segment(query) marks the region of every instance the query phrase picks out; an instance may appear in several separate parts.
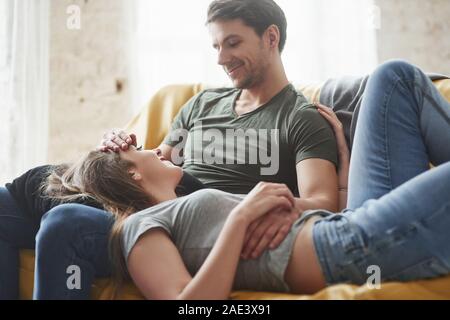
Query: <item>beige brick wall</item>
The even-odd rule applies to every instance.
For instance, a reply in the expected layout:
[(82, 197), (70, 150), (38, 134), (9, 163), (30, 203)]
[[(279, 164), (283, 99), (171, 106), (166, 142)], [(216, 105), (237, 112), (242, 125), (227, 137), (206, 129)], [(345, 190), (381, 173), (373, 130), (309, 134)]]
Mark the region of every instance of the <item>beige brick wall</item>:
[(375, 3), (381, 8), (381, 29), (377, 32), (378, 54), (380, 62), (394, 58), (403, 58), (419, 66), (427, 71), (450, 74), (450, 0), (376, 0)]
[[(127, 49), (129, 32), (127, 28), (126, 0), (86, 0), (82, 1), (62, 0), (51, 0), (50, 34), (50, 88), (49, 107), (50, 117), (49, 162), (53, 163), (74, 160), (82, 153), (91, 149), (99, 143), (102, 134), (106, 129), (123, 125), (131, 118), (130, 98), (128, 82), (129, 77)], [(78, 5), (81, 10), (81, 30), (71, 30), (66, 27), (66, 21), (69, 16), (66, 12), (67, 7), (72, 4)]]

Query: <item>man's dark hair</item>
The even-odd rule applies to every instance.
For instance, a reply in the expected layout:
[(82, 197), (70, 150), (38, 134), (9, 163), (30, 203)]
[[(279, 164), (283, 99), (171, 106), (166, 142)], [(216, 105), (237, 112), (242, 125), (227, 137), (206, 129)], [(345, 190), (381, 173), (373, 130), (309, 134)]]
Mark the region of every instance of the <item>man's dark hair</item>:
[(241, 19), (244, 24), (254, 29), (257, 34), (261, 37), (270, 25), (276, 25), (280, 31), (279, 52), (283, 51), (286, 40), (286, 35), (287, 23), (284, 12), (282, 10), (273, 0), (214, 0), (209, 6), (207, 16), (207, 24), (211, 23), (217, 20), (228, 20)]

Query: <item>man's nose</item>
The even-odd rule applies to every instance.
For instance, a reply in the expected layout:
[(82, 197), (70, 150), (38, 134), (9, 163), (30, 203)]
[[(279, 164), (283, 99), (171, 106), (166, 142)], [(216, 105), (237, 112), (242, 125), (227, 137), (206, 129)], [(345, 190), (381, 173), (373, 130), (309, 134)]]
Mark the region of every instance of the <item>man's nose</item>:
[(230, 60), (229, 56), (226, 52), (225, 50), (221, 49), (218, 52), (218, 58), (217, 63), (222, 66), (226, 65)]

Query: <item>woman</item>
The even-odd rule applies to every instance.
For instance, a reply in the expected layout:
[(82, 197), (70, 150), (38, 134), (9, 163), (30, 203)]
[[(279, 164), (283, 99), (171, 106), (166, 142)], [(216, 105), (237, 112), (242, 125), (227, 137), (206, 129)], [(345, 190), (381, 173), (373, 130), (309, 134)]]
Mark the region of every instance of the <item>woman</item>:
[[(344, 282), (363, 284), (367, 279), (367, 268), (375, 264), (380, 268), (382, 281), (406, 281), (443, 276), (450, 272), (450, 161), (450, 106), (420, 70), (406, 63), (395, 61), (380, 66), (372, 75), (367, 86), (358, 122), (350, 167), (349, 208), (339, 215), (318, 210), (308, 212), (294, 225), (289, 235), (279, 248), (266, 252), (258, 260), (244, 261), (239, 259), (246, 230), (249, 224), (273, 207), (292, 208), (292, 196), (284, 185), (260, 184), (248, 195), (242, 198), (217, 191), (202, 190), (184, 198), (174, 199), (175, 173), (171, 184), (160, 189), (160, 197), (166, 201), (129, 217), (123, 225), (123, 252), (130, 275), (145, 296), (150, 299), (226, 299), (232, 289), (242, 289), (312, 293), (331, 284)], [(337, 135), (343, 162), (348, 154), (340, 124), (329, 109), (319, 106), (320, 112), (332, 123)], [(143, 167), (136, 165), (134, 173), (135, 179), (144, 184), (152, 178)], [(120, 155), (134, 162), (141, 156), (131, 151)], [(340, 173), (343, 183), (347, 174), (344, 169)], [(430, 162), (438, 167), (428, 171)]]
[[(84, 258), (71, 255), (70, 261), (62, 260), (63, 265), (53, 263), (53, 271), (48, 266), (42, 269), (38, 263), (35, 268), (45, 275), (45, 279), (55, 283), (45, 283), (45, 288), (60, 287), (56, 284), (65, 283), (67, 278), (66, 269), (68, 265), (77, 264), (85, 270), (90, 267), (105, 270), (103, 274), (95, 274), (100, 277), (110, 277), (110, 269), (107, 246), (108, 236), (113, 220), (107, 212), (99, 209), (112, 206), (117, 210), (123, 209), (123, 203), (129, 201), (133, 203), (134, 211), (148, 207), (148, 203), (139, 198), (142, 192), (136, 192), (137, 186), (131, 181), (127, 185), (122, 175), (127, 176), (123, 166), (111, 157), (105, 156), (99, 152), (93, 152), (75, 165), (41, 166), (29, 170), (0, 189), (0, 300), (19, 298), (19, 249), (36, 249), (37, 259), (42, 258), (43, 251), (50, 257), (67, 255), (65, 244), (61, 247), (65, 250), (56, 252), (48, 250), (48, 242), (61, 241), (59, 234), (53, 235), (46, 232), (46, 228), (60, 219), (64, 219), (85, 241), (94, 241), (103, 249), (95, 252), (96, 258), (91, 262), (83, 264)], [(41, 277), (35, 276), (34, 294), (38, 297), (44, 296), (56, 299), (68, 298), (67, 292), (75, 296), (70, 298), (85, 298), (84, 293), (60, 289), (58, 294), (46, 292), (39, 281)], [(185, 172), (177, 188), (178, 195), (187, 194), (204, 187), (200, 181)], [(63, 205), (65, 210), (50, 210), (62, 203), (75, 203), (87, 205), (86, 216), (73, 218), (70, 215), (70, 204)], [(115, 178), (115, 184), (93, 165), (108, 168)], [(90, 287), (90, 277), (83, 277), (82, 286)], [(77, 245), (83, 246), (83, 240), (69, 245), (74, 247), (74, 252), (78, 251)], [(106, 194), (107, 198), (102, 197), (109, 184), (116, 187)], [(44, 192), (42, 186), (48, 177), (49, 188)], [(53, 219), (47, 219), (51, 213)], [(84, 232), (77, 232), (78, 227)], [(90, 256), (91, 250), (86, 250)], [(60, 274), (54, 271), (60, 270)]]
[[(114, 157), (129, 164), (127, 171), (130, 177), (143, 191), (152, 206), (125, 219), (117, 219), (113, 235), (114, 252), (123, 254), (123, 260), (116, 255), (115, 262), (121, 262), (121, 275), (128, 273), (147, 299), (226, 299), (231, 290), (242, 289), (273, 291), (288, 291), (294, 293), (312, 293), (334, 283), (346, 282), (361, 284), (367, 280), (367, 268), (375, 264), (380, 268), (382, 280), (405, 281), (442, 276), (450, 273), (450, 199), (449, 195), (450, 185), (450, 107), (420, 70), (403, 62), (390, 62), (377, 69), (368, 82), (357, 128), (350, 169), (349, 208), (340, 214), (317, 210), (307, 212), (296, 222), (280, 247), (264, 253), (259, 259), (241, 261), (240, 256), (246, 232), (250, 223), (273, 208), (293, 210), (293, 196), (285, 185), (260, 183), (246, 196), (233, 195), (215, 190), (206, 189), (178, 199), (174, 191), (182, 172), (153, 151), (140, 152), (133, 148)], [(336, 133), (343, 162), (349, 156), (340, 125), (332, 112), (322, 106), (318, 106), (319, 112), (332, 123)], [(341, 183), (345, 183), (347, 173), (345, 169), (340, 171)], [(438, 167), (428, 171), (429, 161)], [(127, 210), (122, 210), (121, 218), (128, 215)], [(380, 92), (384, 94), (380, 101)]]

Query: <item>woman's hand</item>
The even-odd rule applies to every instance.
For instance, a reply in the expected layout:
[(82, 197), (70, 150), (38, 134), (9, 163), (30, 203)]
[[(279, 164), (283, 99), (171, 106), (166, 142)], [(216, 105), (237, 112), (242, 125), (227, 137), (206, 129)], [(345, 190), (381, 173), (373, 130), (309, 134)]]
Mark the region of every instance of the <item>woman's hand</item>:
[(340, 209), (346, 208), (347, 196), (347, 192), (349, 169), (350, 158), (350, 154), (345, 137), (343, 126), (341, 122), (331, 108), (321, 104), (317, 102), (314, 103), (318, 110), (321, 115), (329, 122), (332, 127), (335, 134), (336, 139), (338, 148), (339, 160), (338, 176), (340, 196)]
[(232, 216), (236, 216), (244, 219), (249, 224), (273, 209), (280, 209), (289, 211), (292, 210), (295, 205), (294, 196), (288, 187), (284, 184), (263, 182), (259, 182), (243, 200), (239, 205), (235, 207), (231, 213)]
[(349, 157), (349, 151), (345, 137), (343, 126), (341, 122), (337, 117), (333, 110), (331, 108), (316, 102), (315, 105), (322, 116), (329, 122), (332, 127), (336, 137), (339, 155), (343, 155)]

